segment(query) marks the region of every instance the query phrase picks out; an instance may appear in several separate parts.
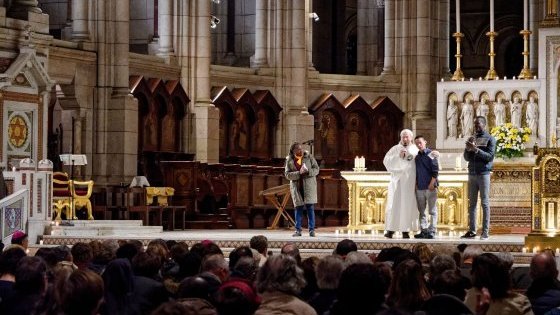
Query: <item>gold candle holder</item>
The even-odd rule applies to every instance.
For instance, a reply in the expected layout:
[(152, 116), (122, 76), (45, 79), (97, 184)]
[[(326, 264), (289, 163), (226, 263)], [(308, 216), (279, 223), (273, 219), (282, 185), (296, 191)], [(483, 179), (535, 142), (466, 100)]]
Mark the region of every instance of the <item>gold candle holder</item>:
[(528, 30), (523, 30), (519, 33), (523, 36), (524, 44), (524, 50), (522, 54), (524, 58), (524, 65), (519, 75), (519, 79), (532, 79), (533, 76), (529, 67), (529, 37), (532, 32)]
[(492, 80), (496, 78), (497, 78), (497, 72), (495, 71), (494, 64), (495, 53), (494, 50), (494, 40), (498, 33), (493, 31), (489, 32), (485, 34), (489, 37), (490, 45), (490, 53), (489, 51), (488, 55), (490, 58), (490, 67), (485, 78), (487, 80)]
[(454, 38), (455, 36), (456, 42), (456, 55), (455, 53), (456, 61), (456, 69), (451, 79), (451, 80), (455, 81), (459, 81), (463, 79), (464, 79), (464, 75), (461, 69), (461, 60), (462, 56), (461, 51), (461, 45), (462, 37), (464, 36), (461, 32), (456, 32), (452, 34)]

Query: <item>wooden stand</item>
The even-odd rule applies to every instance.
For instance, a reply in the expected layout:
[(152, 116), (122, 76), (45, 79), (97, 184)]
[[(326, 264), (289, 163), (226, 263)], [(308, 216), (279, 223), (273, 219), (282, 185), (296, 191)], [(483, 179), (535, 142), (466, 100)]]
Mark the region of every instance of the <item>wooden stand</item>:
[[(295, 222), (291, 216), (284, 210), (286, 206), (291, 197), (289, 184), (284, 185), (278, 186), (267, 189), (260, 192), (260, 195), (265, 197), (275, 206), (278, 211), (271, 225), (268, 229), (276, 229), (281, 215), (291, 224), (295, 227)], [(282, 200), (280, 203), (279, 198), (279, 197), (283, 196)]]

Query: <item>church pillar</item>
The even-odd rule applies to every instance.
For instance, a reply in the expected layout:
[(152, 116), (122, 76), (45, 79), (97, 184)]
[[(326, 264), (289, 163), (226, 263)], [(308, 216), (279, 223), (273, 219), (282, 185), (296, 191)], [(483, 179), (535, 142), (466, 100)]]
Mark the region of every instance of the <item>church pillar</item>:
[(13, 0), (10, 7), (9, 6), (8, 16), (13, 18), (20, 19), (28, 19), (28, 12), (38, 13), (42, 13), (42, 10), (38, 6), (38, 0)]
[(540, 25), (542, 27), (555, 27), (560, 26), (560, 21), (558, 15), (558, 8), (557, 1), (559, 0), (546, 0), (545, 7), (546, 16), (545, 17), (542, 21)]
[(113, 95), (125, 95), (129, 94), (129, 67), (128, 63), (129, 45), (129, 1), (121, 1), (115, 0), (116, 11), (114, 17), (114, 33), (115, 37), (114, 48), (114, 84)]
[(80, 0), (72, 0), (71, 5), (72, 29), (72, 41), (85, 41), (89, 40), (88, 19), (88, 1)]
[(451, 77), (450, 69), (449, 48), (449, 44), (451, 40), (454, 40), (450, 36), (450, 4), (449, 0), (445, 0), (440, 2), (438, 9), (439, 15), (442, 18), (439, 18), (439, 41), (438, 48), (439, 46), (439, 51), (438, 55), (441, 66), (441, 75), (445, 77)]
[(167, 57), (173, 55), (174, 51), (172, 42), (173, 30), (173, 9), (172, 0), (158, 0), (158, 24), (159, 46), (158, 55), (163, 57)]
[(377, 50), (377, 43), (378, 39), (375, 38), (377, 34), (378, 24), (378, 19), (377, 8), (374, 2), (366, 0), (358, 0), (357, 7), (357, 69), (357, 75), (369, 75), (374, 74), (376, 61), (378, 57)]
[(395, 73), (395, 64), (394, 66), (395, 58), (395, 1), (388, 0), (384, 2), (385, 8), (385, 13), (384, 22), (385, 30), (384, 57), (384, 61), (383, 74), (389, 75)]
[(251, 67), (255, 68), (268, 66), (267, 55), (267, 30), (268, 32), (267, 23), (267, 4), (268, 0), (256, 0), (255, 5), (256, 5), (255, 20), (255, 54), (251, 58)]
[(314, 13), (312, 9), (312, 0), (305, 0), (305, 16), (308, 18), (305, 18), (305, 27), (307, 31), (306, 33), (307, 35), (306, 44), (307, 56), (308, 68), (313, 71), (315, 70), (313, 63), (313, 31), (315, 19), (320, 19), (310, 15)]
[(530, 54), (529, 65), (531, 72), (534, 76), (538, 74), (538, 33), (537, 35), (539, 24), (539, 20), (540, 16), (539, 15), (540, 11), (538, 10), (539, 6), (537, 1), (529, 1), (529, 28), (532, 33), (529, 37), (529, 43), (530, 47), (529, 50)]

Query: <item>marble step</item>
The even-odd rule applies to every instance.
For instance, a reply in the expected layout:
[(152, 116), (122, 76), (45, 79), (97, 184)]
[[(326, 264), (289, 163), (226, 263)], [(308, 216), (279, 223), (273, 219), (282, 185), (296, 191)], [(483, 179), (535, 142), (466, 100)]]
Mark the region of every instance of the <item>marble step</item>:
[(96, 226), (54, 226), (51, 228), (50, 235), (55, 236), (71, 236), (80, 237), (103, 236), (118, 236), (125, 237), (131, 235), (140, 235), (161, 233), (163, 230), (163, 226), (146, 226), (124, 225), (98, 225)]
[[(130, 226), (139, 227), (143, 226), (142, 220), (65, 220), (58, 223), (58, 226), (63, 227), (96, 227), (117, 226)], [(54, 221), (50, 224), (56, 226), (56, 222)]]

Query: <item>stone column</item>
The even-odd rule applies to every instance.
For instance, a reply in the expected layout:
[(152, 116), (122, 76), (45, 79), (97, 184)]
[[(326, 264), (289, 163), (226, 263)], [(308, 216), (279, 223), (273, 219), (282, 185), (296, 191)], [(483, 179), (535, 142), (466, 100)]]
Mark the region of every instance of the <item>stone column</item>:
[(374, 2), (366, 0), (358, 0), (357, 5), (357, 65), (357, 75), (366, 75), (370, 74), (370, 68), (373, 72), (377, 56), (377, 48), (374, 42), (376, 33), (377, 35), (377, 11)]
[(38, 0), (13, 0), (11, 5), (8, 11), (8, 16), (13, 18), (20, 19), (28, 19), (28, 12), (38, 13), (42, 13), (42, 10), (38, 6)]
[(416, 30), (417, 34), (416, 39), (416, 104), (415, 112), (429, 114), (430, 110), (429, 102), (430, 92), (430, 68), (431, 63), (430, 58), (431, 45), (430, 28), (430, 18), (429, 14), (430, 10), (430, 0), (417, 0), (416, 25)]
[(129, 47), (129, 1), (115, 1), (116, 11), (114, 15), (114, 61), (114, 73), (113, 94), (124, 95), (129, 95), (129, 67), (128, 63)]
[(158, 0), (158, 26), (159, 44), (158, 55), (163, 57), (167, 57), (174, 54), (172, 39), (173, 33), (173, 0)]
[(538, 69), (538, 35), (539, 19), (542, 17), (538, 15), (540, 11), (538, 10), (539, 6), (538, 1), (529, 1), (529, 29), (532, 33), (529, 37), (529, 51), (530, 55), (529, 62), (529, 67), (533, 75), (537, 75)]
[(267, 4), (268, 0), (255, 0), (256, 9), (255, 16), (255, 54), (251, 58), (251, 67), (255, 68), (264, 67), (268, 66), (267, 55)]
[(88, 18), (88, 1), (84, 0), (72, 0), (71, 5), (72, 29), (72, 41), (89, 41)]
[(385, 30), (384, 57), (384, 61), (383, 74), (389, 75), (395, 73), (395, 1), (391, 0), (385, 0), (385, 18), (384, 22)]
[(557, 1), (559, 0), (546, 0), (545, 9), (546, 15), (544, 19), (542, 21), (540, 25), (542, 27), (557, 27), (560, 25), (560, 21), (558, 15), (558, 8)]
[[(73, 133), (72, 154), (82, 154), (82, 119), (79, 109), (76, 114), (72, 119), (73, 125)], [(72, 166), (74, 169), (74, 178), (82, 179), (82, 166)]]
[(450, 4), (449, 0), (442, 0), (438, 8), (439, 14), (444, 18), (440, 18), (439, 21), (439, 60), (441, 64), (441, 74), (446, 77), (450, 77), (449, 56), (449, 45), (452, 40), (454, 41), (449, 32), (450, 28)]

